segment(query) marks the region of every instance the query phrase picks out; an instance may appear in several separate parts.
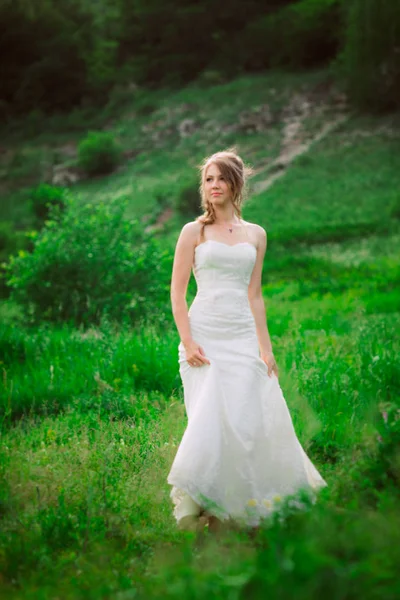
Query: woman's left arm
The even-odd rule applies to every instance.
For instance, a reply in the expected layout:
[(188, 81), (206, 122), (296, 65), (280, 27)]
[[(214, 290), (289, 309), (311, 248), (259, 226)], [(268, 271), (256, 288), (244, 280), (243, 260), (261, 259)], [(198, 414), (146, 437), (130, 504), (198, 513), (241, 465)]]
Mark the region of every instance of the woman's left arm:
[(254, 317), (259, 345), (260, 355), (268, 367), (269, 374), (273, 370), (278, 374), (267, 324), (266, 310), (262, 293), (262, 275), (263, 263), (267, 245), (267, 236), (266, 232), (261, 226), (257, 226), (258, 230), (257, 256), (249, 284), (248, 289), (248, 295), (250, 307)]

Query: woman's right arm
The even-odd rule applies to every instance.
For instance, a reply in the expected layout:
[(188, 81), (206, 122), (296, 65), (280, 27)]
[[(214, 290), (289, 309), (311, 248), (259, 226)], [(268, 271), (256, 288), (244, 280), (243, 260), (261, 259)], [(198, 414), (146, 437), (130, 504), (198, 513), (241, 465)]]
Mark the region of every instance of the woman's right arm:
[(192, 342), (192, 334), (191, 334), (186, 297), (187, 288), (190, 277), (193, 261), (196, 242), (200, 227), (200, 223), (196, 222), (191, 222), (184, 225), (179, 236), (176, 246), (172, 271), (170, 295), (173, 315), (182, 343), (186, 346)]

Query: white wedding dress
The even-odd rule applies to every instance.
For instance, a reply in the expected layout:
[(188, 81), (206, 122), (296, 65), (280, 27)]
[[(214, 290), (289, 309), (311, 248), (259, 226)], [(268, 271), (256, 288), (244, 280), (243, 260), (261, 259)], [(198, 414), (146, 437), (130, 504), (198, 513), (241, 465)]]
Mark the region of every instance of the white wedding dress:
[(276, 375), (269, 376), (267, 366), (260, 356), (254, 318), (248, 300), (248, 286), (256, 257), (256, 247), (248, 241), (230, 245), (210, 239), (196, 246), (193, 270), (197, 284), (197, 294), (189, 309), (189, 320), (193, 339), (202, 346), (211, 364), (193, 367), (188, 364), (182, 342), (178, 345), (180, 374), (183, 385), (185, 406), (188, 423), (168, 476), (175, 518), (179, 521), (183, 516), (200, 514), (202, 508), (224, 521), (229, 517), (246, 525), (254, 526), (278, 507), (285, 496), (294, 494), (302, 488), (311, 492), (310, 496), (315, 503), (317, 489), (327, 485), (304, 451), (296, 435), (288, 408)]

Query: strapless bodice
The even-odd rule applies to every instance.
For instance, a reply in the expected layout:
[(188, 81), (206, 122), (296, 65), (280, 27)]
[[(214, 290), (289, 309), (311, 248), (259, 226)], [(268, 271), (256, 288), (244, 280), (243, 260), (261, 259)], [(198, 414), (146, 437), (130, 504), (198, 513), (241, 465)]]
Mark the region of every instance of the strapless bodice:
[(253, 270), (257, 252), (256, 247), (249, 242), (242, 242), (231, 245), (213, 240), (208, 240), (198, 245), (195, 249), (195, 256), (193, 270), (197, 285), (198, 295), (202, 295), (224, 289), (236, 290), (248, 293), (247, 292), (251, 274)]
[[(249, 242), (242, 242), (230, 245), (212, 240), (207, 240), (196, 247), (195, 252), (193, 270), (197, 285), (197, 292), (189, 310), (189, 315), (192, 326), (203, 329), (207, 328), (209, 336), (212, 329), (215, 333), (226, 329), (227, 323), (236, 322), (235, 336), (237, 334), (237, 328), (240, 327), (249, 334), (249, 327), (254, 330), (254, 322), (248, 298), (248, 287), (255, 262), (257, 253), (256, 247)], [(233, 331), (230, 325), (228, 331)]]

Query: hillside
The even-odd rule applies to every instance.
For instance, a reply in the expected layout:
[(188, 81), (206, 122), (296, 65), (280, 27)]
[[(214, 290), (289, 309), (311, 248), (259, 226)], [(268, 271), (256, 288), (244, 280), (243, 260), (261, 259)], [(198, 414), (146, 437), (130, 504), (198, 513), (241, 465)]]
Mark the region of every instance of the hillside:
[[(326, 72), (248, 76), (218, 86), (196, 82), (178, 92), (142, 93), (139, 88), (102, 114), (71, 114), (7, 131), (2, 143), (8, 150), (1, 155), (1, 215), (7, 229), (27, 230), (35, 226), (28, 191), (41, 180), (51, 181), (60, 168), (74, 172), (77, 144), (88, 128), (112, 130), (124, 146), (124, 163), (112, 176), (78, 181), (70, 188), (82, 204), (128, 197), (128, 213), (139, 218), (172, 256), (180, 226), (195, 215), (178, 211), (183, 192), (197, 188), (196, 166), (204, 156), (233, 144), (256, 171), (243, 212), (244, 219), (261, 224), (269, 235), (262, 282), (269, 329), (280, 372), (279, 379), (300, 441), (329, 484), (316, 506), (302, 514), (289, 513), (252, 537), (245, 532), (230, 532), (216, 540), (207, 532), (200, 538), (176, 530), (165, 477), (186, 424), (177, 361), (178, 336), (170, 314), (161, 329), (142, 327), (128, 329), (106, 321), (85, 330), (46, 322), (30, 327), (24, 322), (15, 303), (5, 297), (1, 302), (2, 444), (0, 451), (0, 580), (6, 598), (188, 598), (199, 599), (320, 598), (395, 599), (400, 542), (399, 501), (399, 383), (400, 265), (400, 114), (370, 117), (352, 111)], [(192, 277), (188, 299), (196, 292)]]

